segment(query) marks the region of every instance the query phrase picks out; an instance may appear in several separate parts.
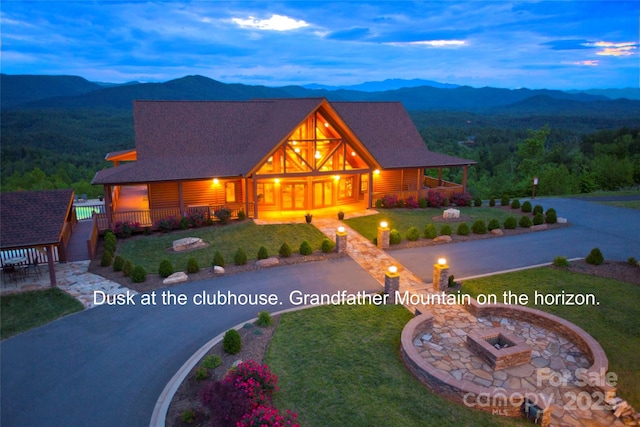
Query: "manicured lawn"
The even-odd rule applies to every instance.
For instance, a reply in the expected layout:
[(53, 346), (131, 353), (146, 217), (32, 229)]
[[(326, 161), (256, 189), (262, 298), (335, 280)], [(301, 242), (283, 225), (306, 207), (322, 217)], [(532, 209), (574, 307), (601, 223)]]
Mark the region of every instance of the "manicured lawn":
[(83, 307), (81, 303), (60, 289), (54, 288), (41, 291), (33, 291), (25, 292), (18, 294), (8, 295), (0, 297), (0, 316), (1, 322), (0, 337), (4, 339), (30, 329), (47, 323), (58, 318), (68, 314), (83, 310)]
[(604, 202), (599, 202), (599, 203), (610, 206), (627, 208), (634, 209), (640, 209), (640, 200), (636, 200), (632, 201), (626, 201)]
[(399, 357), (400, 336), (402, 329), (412, 316), (405, 308), (396, 306), (323, 306), (282, 315), (267, 355), (267, 362), (279, 379), (280, 392), (276, 394), (275, 405), (280, 408), (288, 408), (298, 413), (301, 426), (415, 426), (468, 425), (479, 426), (510, 425), (525, 425), (525, 421), (516, 421), (493, 416), (452, 403), (427, 390), (406, 370)]
[[(222, 226), (213, 226), (180, 231), (174, 231), (166, 234), (156, 233), (149, 236), (139, 236), (129, 239), (119, 239), (116, 254), (132, 261), (133, 265), (141, 265), (149, 272), (157, 273), (161, 261), (166, 258), (171, 262), (175, 271), (186, 270), (189, 257), (195, 257), (201, 268), (210, 266), (215, 252), (219, 250), (225, 258), (226, 263), (232, 264), (234, 256), (239, 247), (247, 253), (249, 259), (256, 259), (258, 250), (262, 246), (266, 247), (269, 255), (277, 255), (279, 249), (283, 242), (287, 242), (293, 252), (297, 252), (302, 241), (308, 240), (314, 249), (319, 249), (325, 236), (317, 229), (310, 224), (258, 225), (250, 221), (237, 223), (232, 223)], [(197, 237), (210, 244), (207, 248), (181, 253), (170, 253), (166, 250), (172, 248), (172, 242), (185, 237)]]
[(498, 295), (500, 300), (503, 292), (509, 290), (518, 294), (526, 293), (532, 303), (534, 292), (556, 294), (564, 290), (568, 293), (594, 294), (600, 304), (596, 306), (542, 306), (529, 303), (530, 307), (546, 311), (564, 318), (574, 323), (592, 335), (602, 346), (609, 360), (609, 371), (617, 374), (619, 378), (618, 391), (621, 396), (626, 399), (637, 409), (640, 405), (640, 286), (603, 278), (574, 273), (554, 268), (542, 268), (464, 281), (463, 291), (475, 296), (481, 293)]
[[(429, 223), (434, 223), (438, 231), (445, 223), (433, 221), (433, 217), (441, 217), (444, 208), (410, 209), (397, 209), (380, 209), (379, 214), (359, 217), (345, 220), (348, 225), (353, 228), (366, 238), (371, 239), (377, 236), (377, 229), (381, 221), (387, 221), (391, 229), (398, 229), (404, 238), (408, 229), (413, 226), (417, 228), (421, 236), (424, 231), (425, 226)], [(466, 222), (470, 227), (476, 219), (482, 219), (486, 222), (494, 218), (498, 220), (501, 225), (508, 216), (513, 216), (519, 219), (523, 214), (520, 209), (502, 209), (498, 207), (454, 207), (460, 210), (461, 215), (466, 215), (471, 217), (472, 219), (468, 221), (452, 222), (448, 223), (451, 227), (454, 233), (458, 225), (462, 222)], [(545, 211), (550, 206), (544, 206)]]

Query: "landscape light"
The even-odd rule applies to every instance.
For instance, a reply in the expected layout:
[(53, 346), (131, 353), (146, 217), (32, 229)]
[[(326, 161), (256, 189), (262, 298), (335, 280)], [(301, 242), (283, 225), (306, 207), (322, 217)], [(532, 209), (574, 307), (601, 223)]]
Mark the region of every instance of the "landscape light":
[(386, 228), (388, 227), (388, 223), (386, 221), (382, 221), (381, 223), (380, 221), (380, 227), (382, 228)]
[(388, 267), (388, 271), (393, 274), (397, 273), (398, 269), (396, 266), (392, 265)]
[(438, 264), (441, 265), (446, 265), (447, 263), (447, 262), (446, 258), (439, 258), (438, 260)]
[(339, 226), (341, 227), (338, 227), (337, 231), (340, 233), (344, 233), (345, 232), (345, 228), (343, 226)]

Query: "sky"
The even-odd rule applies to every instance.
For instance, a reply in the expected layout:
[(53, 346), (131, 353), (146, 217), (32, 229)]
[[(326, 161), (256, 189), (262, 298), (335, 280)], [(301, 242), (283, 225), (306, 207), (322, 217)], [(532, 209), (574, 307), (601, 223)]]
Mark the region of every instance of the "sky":
[(3, 0), (0, 7), (1, 70), (8, 74), (78, 75), (92, 81), (121, 83), (130, 81), (159, 82), (190, 75), (202, 75), (227, 83), (274, 86), (311, 84), (348, 85), (388, 79), (421, 79), (478, 87), (572, 89), (640, 87), (639, 1), (474, 1), (298, 1), (294, 2), (158, 1), (27, 1)]

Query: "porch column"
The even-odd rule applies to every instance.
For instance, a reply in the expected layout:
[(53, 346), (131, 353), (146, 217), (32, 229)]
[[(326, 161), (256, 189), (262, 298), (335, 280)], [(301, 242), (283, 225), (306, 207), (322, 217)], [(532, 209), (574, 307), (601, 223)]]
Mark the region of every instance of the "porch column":
[(248, 195), (249, 197), (248, 186), (248, 181), (246, 177), (243, 177), (244, 189), (245, 210), (247, 217), (249, 216), (249, 200)]
[(438, 170), (438, 185), (439, 187), (442, 186), (442, 167), (439, 167)]
[(52, 288), (53, 288), (57, 287), (57, 283), (56, 279), (54, 259), (54, 246), (49, 244), (46, 248), (47, 258), (49, 271), (50, 283)]
[(369, 180), (368, 187), (368, 201), (367, 208), (372, 208), (373, 206), (372, 201), (373, 203), (373, 187), (374, 183), (373, 178), (373, 171), (369, 169), (368, 182)]
[(258, 219), (258, 204), (257, 183), (257, 179), (254, 174), (253, 176), (252, 174), (253, 190), (254, 210), (254, 219)]
[(463, 177), (462, 182), (463, 192), (466, 192), (467, 177), (468, 169), (468, 165), (464, 165), (463, 170)]
[(109, 185), (104, 185), (104, 195), (105, 211), (107, 222), (107, 229), (113, 229), (113, 219), (112, 221), (113, 214), (112, 187)]
[(180, 180), (178, 183), (179, 208), (182, 216), (184, 216), (185, 212), (185, 208), (183, 194), (183, 190), (182, 183)]

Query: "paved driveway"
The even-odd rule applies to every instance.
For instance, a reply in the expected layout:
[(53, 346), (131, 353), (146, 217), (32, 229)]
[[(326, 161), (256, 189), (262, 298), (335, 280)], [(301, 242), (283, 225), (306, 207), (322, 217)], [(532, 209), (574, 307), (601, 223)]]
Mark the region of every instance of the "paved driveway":
[[(197, 307), (190, 304), (183, 307), (99, 307), (72, 315), (4, 341), (0, 345), (1, 379), (1, 426), (147, 426), (157, 398), (170, 378), (191, 355), (211, 338), (231, 327), (253, 317), (264, 308), (232, 306)], [(585, 256), (593, 246), (601, 247), (606, 258), (624, 260), (631, 255), (640, 258), (640, 214), (636, 211), (604, 206), (577, 200), (561, 199), (537, 200), (541, 205), (555, 207), (559, 215), (568, 217), (575, 225), (569, 228), (502, 239), (493, 239), (463, 244), (395, 251), (390, 253), (416, 274), (430, 282), (433, 260), (442, 255), (448, 256), (454, 275), (461, 277), (551, 261), (556, 254), (570, 257)], [(381, 288), (370, 275), (348, 257), (332, 261), (302, 264), (190, 283), (171, 290), (192, 296), (199, 291), (231, 290), (237, 293), (277, 293), (283, 303), (275, 309), (289, 308), (288, 295), (293, 288), (309, 292), (333, 292), (344, 289), (352, 291), (376, 291)]]

